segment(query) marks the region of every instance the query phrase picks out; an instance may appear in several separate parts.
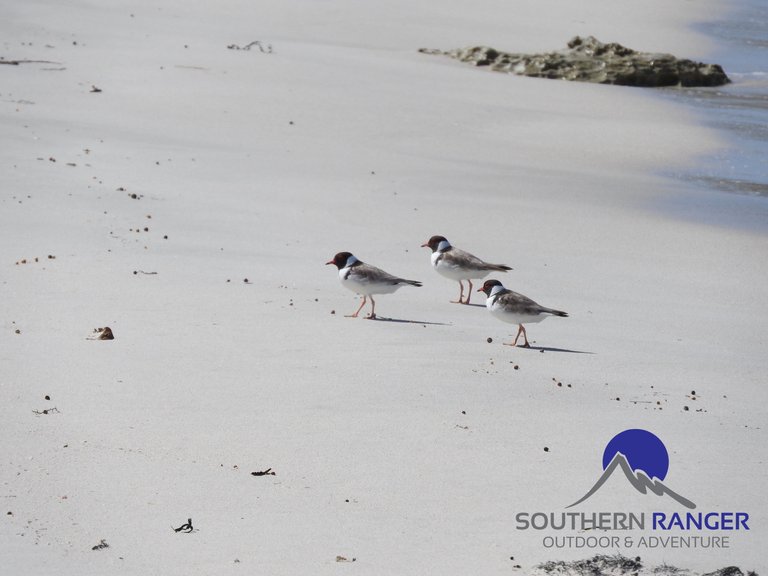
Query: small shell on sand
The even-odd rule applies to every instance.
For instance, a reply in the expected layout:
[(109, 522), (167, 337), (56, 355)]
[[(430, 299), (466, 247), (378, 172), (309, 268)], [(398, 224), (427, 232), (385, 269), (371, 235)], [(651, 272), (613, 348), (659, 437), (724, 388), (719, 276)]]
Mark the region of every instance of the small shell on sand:
[(112, 340), (115, 338), (113, 333), (110, 327), (105, 327), (99, 328), (94, 329), (94, 335), (88, 338), (90, 340)]

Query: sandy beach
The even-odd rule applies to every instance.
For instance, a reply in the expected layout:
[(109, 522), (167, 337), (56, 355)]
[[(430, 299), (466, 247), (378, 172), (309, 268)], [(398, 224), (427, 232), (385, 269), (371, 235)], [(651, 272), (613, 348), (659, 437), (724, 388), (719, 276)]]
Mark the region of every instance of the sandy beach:
[[(243, 2), (188, 6), (179, 1), (59, 3), (35, 0), (7, 6), (0, 27), (3, 59), (25, 62), (0, 66), (3, 168), (0, 172), (0, 432), (0, 557), (9, 575), (153, 574), (530, 574), (543, 562), (614, 553), (702, 573), (731, 565), (765, 574), (767, 415), (765, 334), (768, 233), (716, 215), (727, 200), (662, 175), (689, 168), (727, 144), (689, 108), (641, 89), (531, 79), (490, 72), (417, 51), (484, 44), (517, 51), (555, 50), (579, 33), (645, 50), (707, 61), (714, 42), (691, 26), (721, 14), (720, 3), (651, 2), (481, 2)], [(559, 512), (584, 494), (600, 475), (603, 450), (614, 435), (633, 427), (652, 431), (670, 452), (666, 485), (696, 502), (698, 512), (748, 512), (750, 531), (713, 531), (730, 539), (728, 547), (545, 547), (548, 531), (518, 530), (518, 512)], [(479, 292), (468, 306), (453, 304), (459, 286), (434, 272), (424, 242), (436, 233), (482, 258), (514, 268), (498, 277), (506, 286), (570, 315), (527, 327), (532, 349), (508, 347), (517, 329), (490, 316)], [(325, 263), (341, 250), (403, 278), (424, 282), (375, 299), (380, 322), (348, 317), (360, 303)], [(618, 477), (578, 510), (680, 510), (669, 498), (639, 493)], [(95, 339), (109, 325), (115, 340)], [(173, 531), (192, 518), (192, 533)]]

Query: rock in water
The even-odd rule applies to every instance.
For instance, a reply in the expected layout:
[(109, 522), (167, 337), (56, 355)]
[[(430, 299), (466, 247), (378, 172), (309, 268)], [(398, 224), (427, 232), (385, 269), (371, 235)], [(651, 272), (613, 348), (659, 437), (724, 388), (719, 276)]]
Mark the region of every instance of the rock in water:
[(640, 87), (667, 87), (671, 86), (700, 87), (720, 86), (731, 82), (721, 67), (716, 64), (708, 64), (677, 58), (672, 55), (638, 52), (616, 43), (603, 43), (591, 36), (584, 38), (578, 36), (569, 41), (567, 50), (538, 54), (519, 54), (502, 52), (489, 47), (472, 47), (447, 51), (420, 49), (421, 53), (445, 55), (478, 66), (489, 66), (492, 70), (525, 76)]

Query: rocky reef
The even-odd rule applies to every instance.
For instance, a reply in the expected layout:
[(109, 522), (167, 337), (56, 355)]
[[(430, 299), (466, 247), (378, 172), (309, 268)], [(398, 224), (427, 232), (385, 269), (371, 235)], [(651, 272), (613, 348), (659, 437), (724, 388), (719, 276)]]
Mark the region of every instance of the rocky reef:
[(668, 87), (672, 86), (695, 87), (720, 86), (731, 82), (720, 65), (675, 58), (672, 54), (638, 52), (617, 43), (603, 43), (591, 36), (585, 38), (577, 36), (567, 43), (568, 49), (540, 54), (523, 54), (502, 52), (493, 48), (482, 46), (444, 51), (420, 48), (421, 53), (444, 55), (478, 66), (487, 66), (492, 70), (526, 76), (638, 87)]

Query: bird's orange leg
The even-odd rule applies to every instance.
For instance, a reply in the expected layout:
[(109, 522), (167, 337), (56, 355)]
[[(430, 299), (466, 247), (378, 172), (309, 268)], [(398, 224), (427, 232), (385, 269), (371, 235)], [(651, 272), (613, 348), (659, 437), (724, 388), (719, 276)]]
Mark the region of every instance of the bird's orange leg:
[(344, 316), (349, 317), (355, 318), (358, 317), (359, 312), (360, 312), (366, 303), (367, 302), (367, 298), (365, 295), (359, 308), (353, 314)]
[(517, 346), (517, 342), (521, 333), (524, 337), (524, 343), (522, 347), (530, 348), (530, 345), (527, 339), (527, 335), (524, 326), (521, 324), (519, 324), (519, 329), (516, 336), (514, 342), (510, 343), (503, 343), (506, 345), (513, 346)]
[(473, 288), (473, 287), (472, 283), (470, 279), (467, 279), (468, 284), (469, 286), (468, 295), (466, 301), (465, 300), (464, 304), (469, 304)]
[(451, 301), (451, 303), (464, 303), (463, 298), (463, 294), (464, 288), (463, 284), (461, 280), (459, 280), (460, 288), (460, 294), (459, 299), (455, 301)]
[(374, 320), (376, 319), (375, 308), (375, 302), (372, 296), (370, 298), (372, 306), (371, 307), (371, 313), (365, 318), (369, 319)]
[[(524, 338), (524, 342), (523, 347), (530, 348), (530, 345), (527, 339), (527, 334), (525, 329), (523, 325), (522, 324), (518, 325), (520, 326), (518, 334), (519, 336), (520, 332), (521, 332)], [(517, 337), (516, 340), (517, 342)]]

